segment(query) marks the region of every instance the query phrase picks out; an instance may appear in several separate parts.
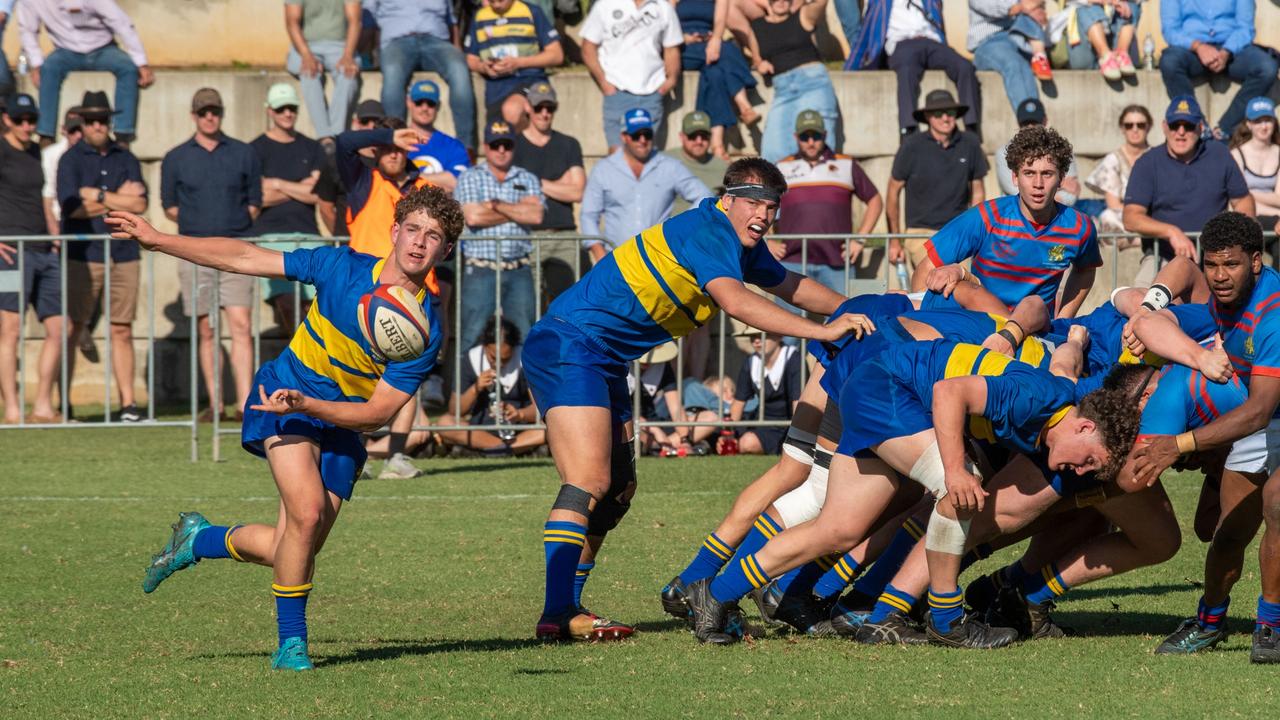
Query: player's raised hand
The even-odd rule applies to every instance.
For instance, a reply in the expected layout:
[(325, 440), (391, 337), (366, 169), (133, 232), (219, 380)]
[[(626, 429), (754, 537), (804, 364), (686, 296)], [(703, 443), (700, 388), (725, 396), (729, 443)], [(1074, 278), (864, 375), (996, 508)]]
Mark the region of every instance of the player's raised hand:
[(865, 315), (857, 313), (846, 313), (832, 320), (825, 326), (826, 336), (818, 339), (829, 341), (836, 341), (849, 334), (853, 334), (856, 339), (860, 339), (876, 330), (875, 326), (871, 319)]
[(966, 513), (979, 512), (985, 507), (985, 499), (989, 494), (983, 489), (981, 479), (966, 471), (946, 472), (944, 481), (947, 491), (947, 497), (951, 502), (956, 511)]
[(926, 278), (926, 286), (928, 290), (942, 295), (949, 299), (957, 284), (965, 279), (967, 272), (962, 265), (951, 264), (935, 268), (929, 272)]
[(260, 404), (250, 406), (250, 409), (278, 414), (289, 414), (301, 411), (306, 398), (300, 391), (282, 388), (274, 391), (268, 396), (263, 385), (259, 385)]
[(150, 223), (140, 216), (126, 211), (111, 210), (104, 219), (111, 228), (111, 238), (122, 240), (136, 239), (144, 248), (153, 249), (156, 245), (160, 234)]
[(1209, 380), (1216, 383), (1224, 383), (1230, 380), (1234, 373), (1234, 368), (1229, 357), (1226, 353), (1220, 333), (1215, 333), (1213, 346), (1205, 349), (1201, 352), (1197, 368)]

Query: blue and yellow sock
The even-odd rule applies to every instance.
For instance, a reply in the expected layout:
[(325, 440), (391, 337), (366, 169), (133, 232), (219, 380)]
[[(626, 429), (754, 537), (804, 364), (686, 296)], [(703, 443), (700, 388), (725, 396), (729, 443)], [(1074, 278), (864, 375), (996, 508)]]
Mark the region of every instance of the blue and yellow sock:
[(1002, 587), (1023, 587), (1028, 581), (1037, 576), (1037, 574), (1024, 568), (1020, 560), (1016, 560), (996, 573), (997, 586)]
[(1227, 612), (1230, 602), (1230, 596), (1220, 604), (1215, 606), (1207, 606), (1203, 595), (1198, 602), (1197, 619), (1201, 629), (1212, 631), (1220, 630), (1225, 622)]
[(773, 537), (784, 529), (765, 512), (760, 514), (755, 521), (752, 528), (737, 548), (730, 560), (726, 563), (725, 567), (733, 567), (744, 558), (757, 552)]
[(1260, 629), (1263, 625), (1275, 628), (1280, 628), (1280, 603), (1272, 603), (1267, 601), (1260, 595), (1258, 599), (1257, 619), (1255, 629)]
[(1047, 601), (1053, 600), (1067, 592), (1069, 587), (1062, 578), (1055, 564), (1050, 563), (1042, 567), (1039, 574), (1028, 577), (1024, 582), (1022, 586), (1027, 602), (1033, 604), (1041, 604)]
[(725, 603), (737, 600), (752, 590), (765, 586), (771, 579), (760, 567), (753, 553), (744, 557), (736, 563), (730, 563), (719, 576), (714, 579), (710, 586), (711, 595), (719, 602)]
[(992, 546), (987, 543), (982, 543), (966, 552), (961, 561), (960, 571), (962, 572), (975, 563), (990, 556), (993, 551)]
[(963, 615), (963, 596), (961, 590), (957, 589), (951, 592), (938, 592), (930, 589), (928, 595), (931, 623), (935, 630), (944, 634), (950, 632), (953, 624), (959, 622)]
[(866, 622), (871, 623), (879, 623), (884, 621), (892, 612), (896, 611), (905, 615), (909, 613), (917, 598), (914, 596), (895, 587), (890, 583), (885, 586), (884, 590), (878, 598), (874, 607)]
[(283, 645), (284, 641), (292, 637), (300, 637), (305, 643), (307, 639), (306, 608), (309, 594), (313, 587), (312, 582), (294, 586), (288, 586), (272, 583), (272, 590), (276, 605), (279, 644)]
[(679, 575), (680, 579), (686, 586), (704, 578), (715, 576), (732, 556), (734, 552), (733, 548), (719, 538), (715, 533), (711, 533), (707, 537), (691, 562)]
[(853, 558), (851, 554), (845, 554), (834, 563), (830, 570), (826, 571), (813, 587), (812, 592), (822, 599), (827, 599), (840, 594), (858, 577), (861, 567), (857, 560)]
[(915, 518), (909, 518), (896, 533), (886, 548), (870, 567), (857, 581), (854, 587), (860, 593), (868, 597), (876, 597), (882, 593), (896, 574), (916, 544), (925, 535), (925, 530)]
[(240, 562), (244, 561), (235, 550), (231, 540), (232, 533), (241, 526), (237, 525), (232, 527), (222, 526), (210, 526), (200, 531), (193, 540), (192, 548), (194, 556), (197, 560), (232, 558)]
[(583, 589), (591, 573), (595, 566), (594, 562), (590, 563), (580, 563), (577, 565), (574, 582), (574, 604), (578, 607), (582, 607), (581, 597)]
[(578, 562), (585, 544), (587, 527), (579, 523), (567, 521), (549, 521), (544, 525), (545, 582), (544, 617), (553, 617), (577, 608), (574, 598), (575, 581)]

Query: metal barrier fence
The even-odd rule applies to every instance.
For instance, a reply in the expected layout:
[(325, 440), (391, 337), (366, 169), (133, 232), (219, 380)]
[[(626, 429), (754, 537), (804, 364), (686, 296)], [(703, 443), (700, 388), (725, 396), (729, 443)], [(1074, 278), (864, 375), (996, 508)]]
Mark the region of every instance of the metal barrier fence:
[[(27, 331), (26, 244), (58, 241), (64, 249), (69, 243), (104, 242), (104, 278), (101, 296), (101, 319), (109, 328), (111, 316), (111, 246), (117, 242), (105, 236), (17, 236), (0, 238), (0, 242), (17, 248), (12, 267), (0, 266), (0, 293), (17, 293), (19, 302), (16, 395), (23, 419), (12, 425), (0, 424), (0, 429), (113, 427), (126, 424), (112, 418), (113, 382), (113, 350), (110, 330), (102, 332), (105, 347), (102, 421), (69, 423), (71, 378), (65, 361), (71, 351), (68, 321), (67, 253), (59, 252), (59, 307), (64, 318), (59, 339), (62, 361), (58, 384), (62, 423), (26, 423), (26, 343), (40, 339)], [(145, 383), (147, 399), (144, 427), (190, 427), (190, 454), (193, 462), (198, 458), (199, 435), (198, 430), (200, 376), (197, 317), (187, 317), (189, 417), (161, 420), (156, 418), (157, 312), (156, 254), (143, 251), (139, 285), (146, 288), (146, 314), (132, 323), (136, 330), (140, 322), (146, 333), (132, 341), (145, 343)], [(848, 295), (882, 292), (908, 281), (909, 273), (879, 257), (871, 267), (851, 263), (843, 244), (852, 239), (864, 242), (864, 253), (884, 250), (889, 239), (927, 236), (875, 234), (861, 235), (771, 236), (775, 240), (801, 240), (800, 267), (808, 270), (810, 243), (841, 243), (843, 287)], [(533, 250), (530, 256), (535, 321), (543, 315), (546, 261), (557, 260), (571, 267), (574, 282), (588, 269), (581, 243), (592, 239), (607, 242), (601, 237), (576, 234), (539, 234), (518, 240), (532, 242)], [(721, 383), (714, 412), (717, 420), (645, 420), (636, 422), (638, 450), (644, 428), (677, 426), (749, 429), (755, 427), (787, 427), (789, 420), (766, 420), (763, 398), (766, 388), (764, 363), (758, 363), (760, 373), (753, 379), (758, 406), (753, 419), (727, 420), (732, 401), (726, 401)], [(469, 350), (457, 342), (462, 334), (462, 304), (467, 288), (465, 259), (459, 250), (448, 263), (453, 271), (452, 308), (446, 306), (452, 333), (446, 364), (452, 372), (452, 395), (445, 407), (455, 418), (462, 417), (453, 402), (463, 394), (459, 370)], [(208, 392), (209, 398), (223, 398), (222, 348), (225, 340), (220, 312), (210, 312), (209, 321), (217, 352), (213, 352), (213, 388)], [(412, 431), (478, 431), (515, 432), (546, 427), (535, 423), (512, 424), (499, 419), (490, 425), (413, 425)], [(735, 377), (728, 370), (730, 322), (722, 312), (716, 322), (715, 375), (720, 378)], [(261, 282), (254, 281), (251, 309), (252, 370), (262, 363)], [(343, 244), (347, 239), (300, 235), (287, 237), (252, 238), (247, 240), (280, 248)], [(239, 427), (226, 427), (218, 413), (212, 413), (212, 458), (221, 460), (221, 436), (239, 433)], [(672, 363), (682, 407), (686, 377), (686, 339), (677, 340), (677, 361)], [(632, 367), (632, 401), (635, 418), (640, 418), (642, 385), (639, 361)], [(494, 266), (494, 317), (502, 318), (502, 276), (505, 271), (500, 262)], [(1112, 288), (1119, 285), (1119, 246), (1111, 242), (1109, 264)], [(302, 284), (293, 282), (293, 318), (301, 323), (303, 301)], [(501, 332), (499, 332), (494, 391), (502, 402)], [(220, 272), (209, 307), (220, 308)], [(463, 240), (497, 241), (499, 257), (504, 238), (464, 236)], [(191, 273), (191, 298), (199, 296), (199, 274)], [(1129, 238), (1130, 234), (1107, 234), (1099, 239)], [(294, 328), (282, 327), (286, 344)], [(802, 384), (809, 364), (801, 362)], [(705, 335), (689, 342), (710, 342)], [(800, 342), (800, 353), (805, 353), (805, 342)]]

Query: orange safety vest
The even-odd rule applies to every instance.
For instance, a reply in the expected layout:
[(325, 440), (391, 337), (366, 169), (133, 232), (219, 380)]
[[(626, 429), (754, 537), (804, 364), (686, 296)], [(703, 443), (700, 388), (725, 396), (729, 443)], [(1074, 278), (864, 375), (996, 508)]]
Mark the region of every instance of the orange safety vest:
[[(395, 205), (403, 196), (400, 188), (383, 176), (381, 172), (374, 170), (368, 199), (359, 212), (355, 214), (350, 206), (345, 209), (351, 250), (385, 259), (392, 252), (391, 228), (395, 221)], [(434, 267), (429, 273), (425, 281), (426, 288), (435, 295), (439, 295), (440, 291)], [(413, 189), (431, 185), (426, 179), (419, 176), (413, 182)]]

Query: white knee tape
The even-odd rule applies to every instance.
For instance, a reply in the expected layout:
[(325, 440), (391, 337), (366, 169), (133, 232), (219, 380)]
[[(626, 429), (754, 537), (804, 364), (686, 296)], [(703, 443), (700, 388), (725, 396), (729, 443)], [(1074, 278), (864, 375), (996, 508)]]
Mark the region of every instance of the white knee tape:
[(782, 447), (783, 454), (804, 465), (813, 465), (814, 450), (817, 439), (816, 434), (796, 428), (793, 424), (789, 429)]
[[(910, 474), (911, 478), (925, 487), (936, 499), (941, 500), (947, 493), (945, 482), (945, 472), (937, 443), (934, 442), (926, 449), (913, 466)], [(981, 474), (972, 460), (966, 457), (965, 466), (967, 471), (977, 477), (981, 478)]]
[(927, 550), (956, 555), (963, 555), (967, 541), (970, 524), (969, 520), (962, 521), (946, 517), (939, 513), (936, 508), (929, 519), (925, 541)]
[(827, 490), (829, 470), (816, 463), (811, 467), (809, 476), (801, 486), (787, 493), (774, 502), (774, 507), (778, 513), (778, 520), (787, 529), (816, 518), (819, 514), (824, 503)]

